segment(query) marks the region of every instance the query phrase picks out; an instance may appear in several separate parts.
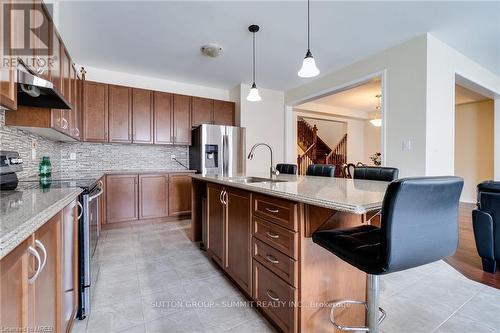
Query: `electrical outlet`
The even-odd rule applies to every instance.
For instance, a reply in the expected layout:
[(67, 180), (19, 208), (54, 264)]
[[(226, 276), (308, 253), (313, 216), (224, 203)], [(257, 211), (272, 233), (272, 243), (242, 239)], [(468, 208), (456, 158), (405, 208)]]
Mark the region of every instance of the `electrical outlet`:
[(172, 154), (171, 154), (170, 158), (171, 156), (171, 161), (177, 160), (176, 159), (176, 155)]
[(32, 139), (31, 144), (31, 148), (36, 150), (38, 146), (38, 141), (36, 139)]
[(72, 152), (74, 153), (70, 153), (69, 158), (71, 160), (76, 160), (76, 153)]

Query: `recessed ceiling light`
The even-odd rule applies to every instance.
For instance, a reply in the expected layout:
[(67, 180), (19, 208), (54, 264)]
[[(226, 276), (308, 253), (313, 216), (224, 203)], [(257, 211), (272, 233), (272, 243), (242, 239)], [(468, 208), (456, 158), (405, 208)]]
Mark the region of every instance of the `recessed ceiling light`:
[(210, 44), (203, 45), (201, 48), (201, 50), (202, 54), (206, 55), (206, 56), (214, 58), (219, 56), (223, 53), (223, 49), (222, 46), (212, 43), (208, 43)]

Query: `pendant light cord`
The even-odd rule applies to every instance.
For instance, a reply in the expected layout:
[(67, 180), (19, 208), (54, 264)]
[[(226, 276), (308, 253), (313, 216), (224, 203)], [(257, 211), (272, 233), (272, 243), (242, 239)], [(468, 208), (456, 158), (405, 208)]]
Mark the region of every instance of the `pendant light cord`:
[(255, 32), (251, 33), (253, 34), (253, 83), (255, 83)]
[(307, 29), (308, 37), (307, 35), (308, 45), (308, 50), (310, 50), (310, 0), (308, 0), (307, 3)]

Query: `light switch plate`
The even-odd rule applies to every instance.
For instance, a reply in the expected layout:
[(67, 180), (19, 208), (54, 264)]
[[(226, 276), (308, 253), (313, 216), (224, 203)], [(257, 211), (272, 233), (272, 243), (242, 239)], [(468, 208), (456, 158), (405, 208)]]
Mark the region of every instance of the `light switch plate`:
[(412, 147), (412, 143), (410, 139), (407, 139), (402, 141), (402, 151), (411, 151)]
[(76, 160), (76, 153), (72, 152), (74, 153), (70, 153), (69, 158), (71, 160)]

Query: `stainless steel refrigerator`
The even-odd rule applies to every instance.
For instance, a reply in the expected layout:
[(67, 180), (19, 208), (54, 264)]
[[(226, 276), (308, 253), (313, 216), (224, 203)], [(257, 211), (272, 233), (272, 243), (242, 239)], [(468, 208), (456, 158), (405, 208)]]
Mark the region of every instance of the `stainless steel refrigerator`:
[(245, 128), (230, 126), (203, 124), (192, 130), (192, 144), (189, 151), (190, 168), (195, 170), (199, 173), (206, 175), (220, 175), (229, 177), (238, 175), (245, 172), (246, 155)]

